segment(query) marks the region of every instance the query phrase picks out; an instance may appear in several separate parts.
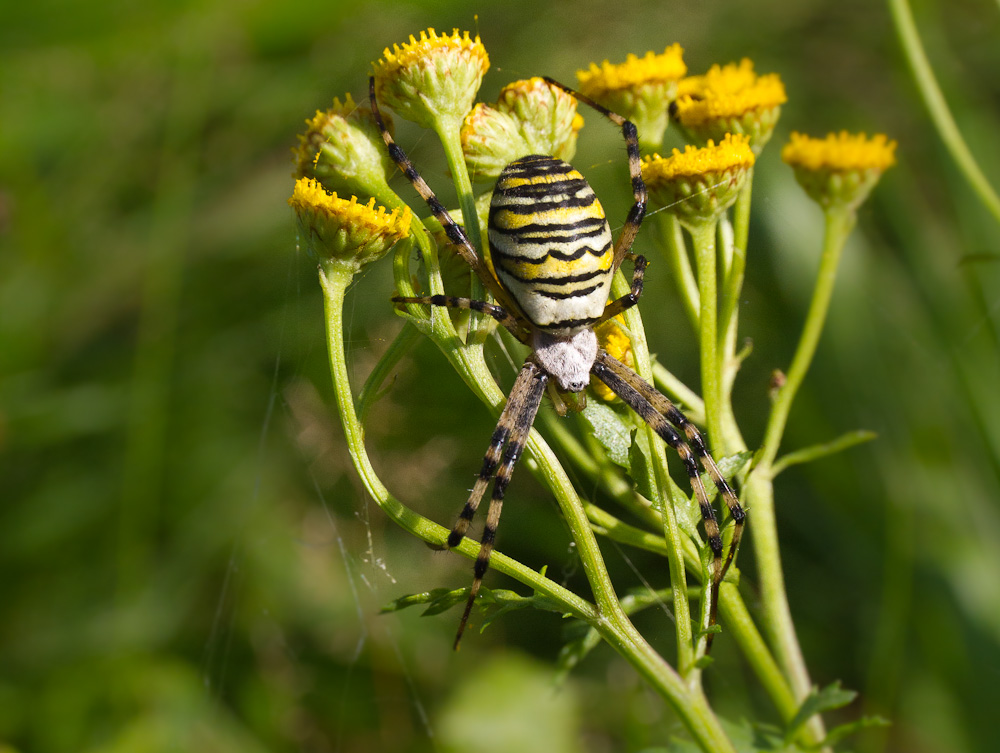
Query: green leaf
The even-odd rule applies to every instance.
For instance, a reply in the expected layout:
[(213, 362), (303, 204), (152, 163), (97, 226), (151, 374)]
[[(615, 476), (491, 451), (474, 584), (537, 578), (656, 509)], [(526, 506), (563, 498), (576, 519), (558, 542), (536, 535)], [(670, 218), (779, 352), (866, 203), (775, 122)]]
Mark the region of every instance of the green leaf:
[(803, 702), (788, 726), (785, 736), (786, 743), (790, 743), (795, 737), (799, 730), (813, 715), (844, 707), (852, 702), (858, 694), (854, 691), (842, 689), (839, 680), (820, 690), (815, 687)]
[(843, 739), (849, 736), (865, 729), (891, 726), (890, 722), (884, 718), (875, 716), (876, 717), (863, 717), (856, 721), (840, 725), (831, 730), (822, 744), (815, 747), (831, 747), (835, 745)]
[(844, 434), (829, 442), (813, 445), (784, 455), (775, 462), (772, 468), (774, 477), (790, 466), (808, 462), (843, 451), (854, 446), (877, 438), (877, 433), (866, 430), (855, 430)]
[[(754, 452), (747, 450), (721, 458), (717, 461), (717, 465), (722, 475), (729, 479), (735, 477), (752, 459)], [(710, 489), (714, 489), (714, 484), (710, 479), (706, 479), (706, 487)]]
[(606, 451), (609, 459), (617, 465), (626, 469), (630, 468), (629, 455), (632, 443), (631, 428), (615, 410), (608, 405), (595, 399), (590, 399), (581, 414), (590, 427), (594, 437)]
[(629, 462), (629, 473), (635, 484), (637, 491), (649, 500), (656, 500), (658, 495), (654, 489), (650, 487), (651, 469), (648, 464), (651, 454), (645, 431), (636, 431), (632, 436), (633, 440), (630, 445), (628, 456)]
[(387, 613), (401, 610), (408, 607), (426, 604), (432, 605), (423, 614), (427, 615), (430, 610), (441, 604), (447, 604), (433, 613), (444, 611), (451, 606), (467, 599), (468, 589), (460, 589), (452, 590), (444, 588), (438, 588), (431, 591), (403, 596), (396, 599), (381, 609), (381, 613)]

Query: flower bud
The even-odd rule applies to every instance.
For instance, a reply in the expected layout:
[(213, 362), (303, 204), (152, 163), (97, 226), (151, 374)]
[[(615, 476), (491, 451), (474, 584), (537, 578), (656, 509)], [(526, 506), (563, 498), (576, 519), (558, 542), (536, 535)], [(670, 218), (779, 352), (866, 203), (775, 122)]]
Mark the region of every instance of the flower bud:
[[(382, 196), (387, 186), (386, 177), (394, 167), (370, 109), (357, 106), (349, 93), (342, 104), (336, 97), (332, 107), (326, 111), (318, 111), (312, 119), (306, 121), (308, 130), (298, 136), (299, 146), (293, 149), (296, 164), (295, 177), (313, 177), (329, 188), (349, 194)], [(392, 132), (392, 120), (384, 116), (386, 127)]]
[(726, 135), (717, 145), (711, 139), (705, 147), (686, 146), (684, 152), (674, 149), (671, 156), (665, 158), (656, 154), (645, 159), (642, 166), (642, 174), (652, 199), (677, 216), (679, 220), (687, 225), (698, 225), (718, 218), (736, 199), (755, 160), (747, 135)]
[(577, 72), (581, 92), (608, 108), (632, 121), (637, 127), (640, 144), (649, 149), (659, 146), (668, 123), (667, 109), (676, 94), (678, 82), (688, 70), (683, 60), (683, 50), (678, 43), (666, 48), (662, 55), (649, 52), (641, 58), (629, 53), (624, 64), (610, 64), (606, 59), (600, 67), (591, 62), (589, 70)]
[(577, 113), (577, 100), (560, 88), (552, 86), (539, 77), (511, 83), (502, 90), (495, 107), (479, 104), (466, 116), (461, 135), (463, 150), (471, 173), (476, 180), (495, 180), (506, 165), (515, 160), (531, 154), (545, 154), (569, 161), (575, 153), (577, 135), (584, 121)]
[(374, 64), (375, 87), (378, 100), (390, 107), (402, 117), (434, 131), (444, 121), (450, 121), (457, 126), (472, 107), (483, 77), (489, 66), (488, 55), (478, 36), (473, 40), (466, 31), (463, 36), (456, 28), (451, 35), (439, 35), (430, 27), (417, 41), (411, 34), (409, 43), (393, 46), (393, 51), (385, 48), (382, 59)]
[(897, 145), (883, 134), (877, 134), (870, 139), (864, 134), (853, 135), (843, 131), (838, 134), (830, 134), (823, 139), (817, 139), (793, 132), (782, 152), (782, 159), (794, 169), (796, 178), (810, 197), (823, 207), (842, 207), (854, 210), (865, 200), (885, 170), (895, 164), (894, 152)]
[(744, 59), (738, 64), (715, 65), (705, 75), (689, 77), (680, 82), (673, 112), (681, 127), (696, 140), (704, 143), (711, 139), (719, 143), (727, 133), (749, 136), (751, 149), (757, 156), (771, 136), (780, 113), (780, 107), (787, 99), (784, 86), (777, 74), (758, 75), (754, 72), (752, 60)]
[(328, 193), (319, 182), (311, 178), (299, 178), (289, 202), (296, 214), (300, 238), (304, 239), (308, 253), (322, 259), (355, 264), (357, 269), (381, 257), (399, 241), (408, 237), (412, 217), (409, 207), (388, 211), (382, 206), (376, 207), (374, 198), (362, 205), (354, 195), (349, 201), (337, 197), (336, 193)]

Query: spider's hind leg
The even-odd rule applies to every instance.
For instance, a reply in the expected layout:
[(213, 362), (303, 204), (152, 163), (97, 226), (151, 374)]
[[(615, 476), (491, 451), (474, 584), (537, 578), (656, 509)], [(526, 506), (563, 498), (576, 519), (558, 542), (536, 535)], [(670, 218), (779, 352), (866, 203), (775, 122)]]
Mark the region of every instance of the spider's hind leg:
[[(711, 626), (716, 624), (720, 584), (735, 556), (745, 523), (746, 515), (732, 488), (722, 475), (709, 452), (701, 434), (676, 406), (637, 374), (601, 349), (591, 371), (626, 403), (669, 445), (678, 452), (687, 472), (702, 515), (707, 541), (713, 556), (709, 613)], [(699, 464), (707, 472), (726, 503), (735, 524), (726, 560), (722, 562), (723, 542), (717, 518), (700, 475)], [(710, 632), (706, 640), (706, 650), (710, 649), (714, 636)], [(675, 431), (675, 427), (685, 435), (686, 441)]]
[(447, 540), (448, 548), (456, 547), (463, 539), (484, 495), (486, 487), (495, 473), (495, 478), (480, 547), (474, 567), (474, 578), (455, 639), (454, 648), (458, 647), (489, 564), (506, 489), (516, 464), (522, 453), (548, 381), (545, 371), (529, 360), (521, 369), (493, 435), (479, 474), (469, 498)]

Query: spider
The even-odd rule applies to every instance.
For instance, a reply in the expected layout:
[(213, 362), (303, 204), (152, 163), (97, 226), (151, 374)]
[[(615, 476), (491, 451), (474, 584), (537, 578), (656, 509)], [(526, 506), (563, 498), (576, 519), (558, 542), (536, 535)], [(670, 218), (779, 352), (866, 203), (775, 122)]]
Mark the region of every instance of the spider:
[[(375, 95), (375, 79), (369, 78), (369, 95), (372, 112), (390, 155), (442, 225), (449, 240), (495, 299), (494, 303), (444, 295), (392, 298), (393, 302), (468, 309), (494, 318), (532, 351), (519, 372), (496, 427), (470, 495), (448, 537), (446, 549), (461, 543), (492, 479), (493, 488), (471, 586), (454, 643), (457, 650), (489, 564), (505, 493), (547, 387), (554, 383), (557, 394), (583, 392), (593, 374), (629, 406), (680, 456), (697, 500), (713, 557), (709, 623), (715, 625), (719, 586), (736, 553), (746, 517), (734, 491), (719, 470), (700, 432), (670, 400), (632, 370), (599, 347), (594, 327), (635, 305), (641, 296), (646, 259), (630, 252), (646, 211), (647, 191), (642, 176), (637, 130), (634, 123), (553, 79), (543, 79), (589, 106), (620, 128), (626, 143), (634, 202), (615, 242), (601, 203), (584, 177), (565, 161), (547, 155), (530, 155), (514, 160), (503, 169), (493, 190), (487, 232), (496, 277), (385, 127)], [(735, 524), (725, 562), (719, 524), (699, 472), (699, 464), (713, 481)], [(612, 278), (626, 257), (633, 261), (634, 271), (629, 293), (609, 303)]]

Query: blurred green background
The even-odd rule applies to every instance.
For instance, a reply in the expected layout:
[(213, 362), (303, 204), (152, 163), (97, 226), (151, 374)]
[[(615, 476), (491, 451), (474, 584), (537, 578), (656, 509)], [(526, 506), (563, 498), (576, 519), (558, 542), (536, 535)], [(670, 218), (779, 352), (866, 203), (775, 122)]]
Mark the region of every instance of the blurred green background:
[[(633, 751), (667, 741), (676, 721), (611, 652), (601, 648), (558, 689), (551, 682), (563, 624), (552, 614), (517, 613), (467, 637), (459, 655), (449, 649), (457, 615), (377, 614), (397, 595), (470, 582), (469, 562), (429, 550), (389, 526), (358, 486), (331, 405), (315, 264), (296, 253), (290, 210), (291, 148), (305, 118), (348, 91), (362, 101), (368, 69), (384, 47), (428, 27), (479, 30), (493, 62), (480, 96), (490, 101), (507, 81), (544, 73), (568, 82), (587, 63), (681, 43), (691, 72), (749, 55), (761, 72), (780, 72), (790, 94), (775, 141), (758, 167), (742, 333), (755, 342), (736, 394), (748, 440), (759, 437), (770, 371), (787, 364), (801, 324), (820, 247), (821, 220), (777, 158), (788, 131), (880, 130), (899, 140), (899, 159), (860, 214), (817, 360), (793, 413), (785, 448), (820, 442), (857, 427), (878, 431), (878, 441), (786, 474), (777, 485), (779, 523), (792, 607), (815, 682), (839, 680), (862, 693), (843, 718), (881, 712), (894, 726), (851, 741), (857, 750), (993, 752), (1000, 687), (1000, 282), (996, 223), (973, 198), (941, 148), (906, 74), (885, 6), (865, 0), (709, 0), (705, 2), (338, 2), (36, 2), (0, 8), (0, 750), (31, 751)], [(426, 343), (402, 367), (368, 423), (369, 446), (386, 480), (421, 512), (448, 525), (461, 504), (494, 422)], [(960, 124), (993, 184), (1000, 183), (1000, 11), (989, 0), (917, 3), (918, 23)], [(582, 581), (551, 499), (523, 471), (515, 476), (499, 548), (576, 586)], [(349, 354), (359, 382), (401, 326), (389, 307), (390, 270), (377, 264), (348, 301)], [(588, 117), (577, 159), (613, 217), (623, 217), (629, 200), (621, 147), (596, 116)], [(677, 311), (663, 264), (653, 264), (642, 308), (659, 358), (692, 384), (698, 380), (687, 326), (651, 327)], [(776, 716), (724, 634), (706, 682), (721, 714), (775, 722)], [(398, 136), (433, 186), (449, 186), (438, 145), (402, 124)], [(622, 592), (663, 563), (610, 545), (605, 550)], [(650, 613), (638, 624), (655, 642), (668, 617)], [(740, 554), (748, 594), (753, 595), (752, 546)], [(486, 584), (514, 587), (495, 573)]]

